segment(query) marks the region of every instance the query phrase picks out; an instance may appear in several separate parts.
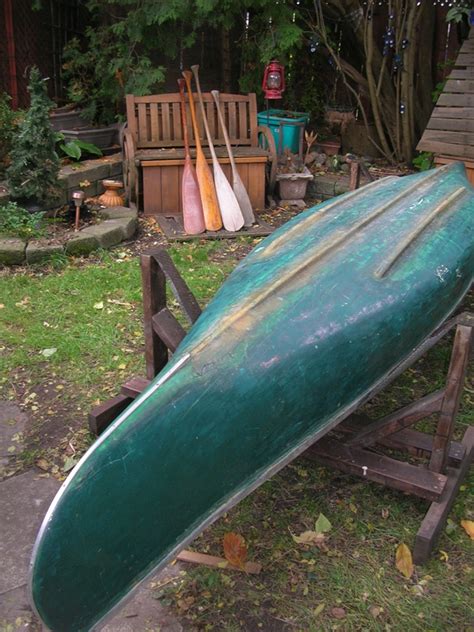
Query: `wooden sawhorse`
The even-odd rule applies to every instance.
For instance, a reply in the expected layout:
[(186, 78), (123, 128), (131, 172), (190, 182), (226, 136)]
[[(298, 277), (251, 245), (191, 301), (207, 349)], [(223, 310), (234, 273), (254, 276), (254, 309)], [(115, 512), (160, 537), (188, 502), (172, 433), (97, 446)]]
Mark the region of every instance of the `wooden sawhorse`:
[[(456, 329), (445, 387), (427, 395), (377, 421), (357, 414), (351, 415), (333, 430), (310, 447), (304, 455), (323, 464), (428, 500), (431, 504), (416, 536), (413, 552), (414, 563), (421, 564), (428, 560), (453, 504), (458, 490), (469, 469), (474, 453), (474, 426), (469, 426), (460, 442), (452, 441), (456, 417), (463, 389), (473, 336), (474, 314), (462, 313), (448, 320), (428, 338), (372, 392), (364, 399), (365, 403), (414, 363), (451, 331)], [(141, 256), (144, 314), (146, 377), (135, 377), (123, 384), (120, 394), (93, 409), (89, 416), (90, 430), (98, 436), (133, 400), (163, 368), (186, 334), (185, 330), (167, 307), (166, 286), (168, 281), (190, 324), (194, 323), (201, 313), (199, 304), (175, 267), (166, 250), (159, 248)], [(435, 413), (439, 416), (434, 436), (411, 429), (415, 423)], [(415, 464), (375, 451), (375, 447), (394, 449), (426, 461)]]

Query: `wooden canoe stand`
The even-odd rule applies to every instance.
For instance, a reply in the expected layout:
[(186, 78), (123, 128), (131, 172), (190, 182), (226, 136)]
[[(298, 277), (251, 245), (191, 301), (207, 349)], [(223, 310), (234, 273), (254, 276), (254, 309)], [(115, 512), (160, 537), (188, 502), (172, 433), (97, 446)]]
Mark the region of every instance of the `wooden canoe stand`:
[[(424, 341), (410, 356), (363, 400), (367, 401), (425, 354), (448, 333), (455, 330), (450, 363), (445, 386), (376, 421), (356, 413), (351, 415), (332, 432), (320, 439), (307, 450), (306, 456), (323, 464), (428, 500), (431, 504), (416, 536), (413, 554), (415, 563), (422, 564), (428, 560), (453, 504), (458, 490), (469, 469), (474, 453), (474, 426), (469, 426), (460, 442), (452, 440), (455, 421), (464, 384), (474, 328), (474, 314), (462, 313), (448, 320), (431, 336)], [(88, 416), (91, 432), (98, 435), (140, 394), (163, 368), (186, 334), (185, 330), (167, 307), (166, 286), (168, 281), (190, 324), (194, 323), (201, 313), (199, 305), (166, 251), (160, 248), (141, 255), (144, 314), (146, 377), (134, 377), (124, 384), (119, 395), (96, 407)], [(415, 423), (433, 414), (439, 415), (435, 432), (431, 435), (412, 429)], [(410, 462), (394, 456), (393, 451), (405, 453), (410, 457)], [(381, 448), (389, 449), (390, 453), (382, 452)]]

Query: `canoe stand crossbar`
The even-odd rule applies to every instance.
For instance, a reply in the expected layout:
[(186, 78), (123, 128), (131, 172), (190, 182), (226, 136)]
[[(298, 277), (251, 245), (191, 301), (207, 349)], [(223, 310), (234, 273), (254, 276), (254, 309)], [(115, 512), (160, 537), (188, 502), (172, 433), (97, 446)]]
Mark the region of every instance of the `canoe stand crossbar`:
[[(458, 490), (469, 469), (474, 453), (474, 426), (469, 426), (460, 442), (452, 440), (456, 416), (462, 394), (474, 329), (474, 314), (462, 313), (448, 320), (426, 340), (375, 389), (366, 396), (366, 402), (424, 355), (451, 331), (455, 330), (450, 363), (445, 386), (378, 420), (374, 420), (359, 414), (352, 414), (334, 430), (307, 449), (306, 456), (320, 463), (431, 501), (430, 506), (416, 536), (413, 554), (415, 563), (422, 564), (428, 560), (453, 504)], [(90, 430), (98, 435), (139, 395), (163, 368), (186, 334), (185, 330), (167, 307), (166, 286), (168, 281), (189, 322), (194, 323), (202, 311), (195, 298), (164, 249), (156, 249), (141, 256), (144, 314), (146, 377), (134, 377), (124, 384), (119, 395), (94, 408), (89, 415)], [(439, 415), (434, 436), (411, 428), (421, 420), (434, 414)], [(393, 450), (410, 455), (410, 462), (394, 457)], [(392, 454), (382, 453), (379, 448), (388, 448)]]

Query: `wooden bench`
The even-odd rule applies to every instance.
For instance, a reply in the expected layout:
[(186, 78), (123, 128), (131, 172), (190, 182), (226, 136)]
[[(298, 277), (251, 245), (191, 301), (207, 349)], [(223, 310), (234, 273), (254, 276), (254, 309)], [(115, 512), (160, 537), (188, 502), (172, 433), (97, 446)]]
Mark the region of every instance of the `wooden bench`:
[[(139, 206), (143, 196), (143, 209), (146, 214), (176, 215), (182, 212), (181, 182), (184, 163), (184, 146), (179, 93), (143, 96), (126, 95), (127, 125), (123, 137), (124, 167), (124, 180), (129, 200)], [(257, 125), (257, 106), (255, 94), (243, 95), (221, 93), (220, 98), (238, 171), (247, 190), (254, 209), (264, 208), (266, 174), (271, 187), (274, 182), (276, 167), (276, 150), (272, 134), (267, 127)], [(204, 93), (203, 98), (208, 122), (219, 160), (226, 175), (230, 176), (230, 164), (214, 101), (210, 93)], [(210, 154), (202, 123), (201, 108), (197, 105), (198, 120), (201, 130), (200, 136), (204, 151), (210, 162)], [(192, 156), (195, 156), (195, 139), (187, 103), (187, 122)], [(264, 134), (267, 149), (259, 147), (259, 134)]]

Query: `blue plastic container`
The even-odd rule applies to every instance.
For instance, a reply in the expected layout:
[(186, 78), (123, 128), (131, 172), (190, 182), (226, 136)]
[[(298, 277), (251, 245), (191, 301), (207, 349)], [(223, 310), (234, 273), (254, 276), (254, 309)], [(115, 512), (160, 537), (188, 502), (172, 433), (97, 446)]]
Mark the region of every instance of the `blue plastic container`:
[(278, 153), (282, 153), (287, 148), (293, 153), (298, 153), (301, 131), (309, 121), (309, 114), (301, 112), (297, 112), (275, 109), (270, 109), (257, 114), (258, 125), (267, 125), (271, 130), (274, 137)]

